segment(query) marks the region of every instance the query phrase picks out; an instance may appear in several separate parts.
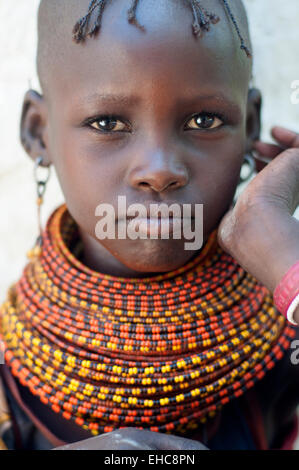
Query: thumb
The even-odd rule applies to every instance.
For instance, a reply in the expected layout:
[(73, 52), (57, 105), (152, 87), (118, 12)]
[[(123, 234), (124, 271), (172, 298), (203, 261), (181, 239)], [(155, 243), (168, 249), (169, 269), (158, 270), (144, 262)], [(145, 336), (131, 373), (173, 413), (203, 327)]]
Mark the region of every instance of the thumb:
[(225, 251), (230, 254), (230, 248), (234, 230), (235, 222), (234, 209), (232, 208), (225, 214), (220, 223), (218, 228), (217, 237), (218, 242), (221, 248)]

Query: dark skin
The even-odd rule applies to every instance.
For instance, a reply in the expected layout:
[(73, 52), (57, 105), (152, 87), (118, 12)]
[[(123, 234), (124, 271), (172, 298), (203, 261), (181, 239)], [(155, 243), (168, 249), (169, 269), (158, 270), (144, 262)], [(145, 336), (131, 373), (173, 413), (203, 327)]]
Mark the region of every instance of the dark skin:
[[(71, 13), (62, 17), (52, 50), (62, 52), (46, 64), (38, 64), (44, 95), (31, 90), (25, 94), (21, 127), (22, 144), (33, 161), (41, 154), (44, 158), (44, 165), (54, 165), (69, 210), (79, 227), (84, 247), (84, 264), (97, 271), (121, 277), (142, 277), (179, 268), (197, 254), (183, 249), (184, 240), (97, 240), (94, 231), (98, 219), (94, 215), (96, 206), (101, 203), (112, 203), (117, 213), (117, 195), (126, 195), (127, 204), (153, 202), (204, 204), (204, 242), (231, 207), (245, 153), (253, 148), (254, 142), (259, 138), (261, 97), (258, 90), (249, 88), (251, 62), (239, 48), (238, 40), (232, 33), (231, 25), (218, 3), (211, 5), (222, 22), (198, 41), (191, 34), (190, 11), (177, 2), (158, 2), (153, 10), (149, 2), (143, 2), (138, 12), (139, 21), (147, 28), (146, 34), (128, 24), (124, 13), (127, 7), (126, 0), (115, 1), (106, 9), (100, 36), (80, 46), (73, 44), (70, 32), (75, 21), (86, 11), (88, 2), (73, 0), (68, 3)], [(282, 262), (273, 279), (264, 279), (262, 273), (262, 262), (271, 247), (271, 239), (266, 250), (261, 240), (254, 238), (256, 220), (252, 217), (247, 243), (256, 253), (248, 270), (271, 288), (288, 263)], [(247, 267), (244, 253), (237, 253), (237, 241), (230, 235), (231, 219), (227, 215), (219, 232), (220, 244)], [(104, 133), (99, 128), (99, 118), (106, 115), (116, 116), (119, 131)], [(87, 437), (85, 433), (68, 423), (63, 438), (70, 441)], [(215, 114), (210, 129), (203, 129), (194, 123), (193, 116), (205, 113), (210, 117)], [(100, 436), (91, 442), (98, 448), (118, 448), (115, 439), (109, 442), (109, 436)], [(171, 448), (165, 443), (156, 444), (156, 433), (149, 433), (147, 443), (150, 448)], [(40, 12), (40, 24), (54, 12), (49, 9), (49, 2), (44, 2)], [(30, 397), (30, 405), (42, 415), (42, 408), (36, 399)], [(110, 101), (96, 98), (95, 94), (110, 94)], [(269, 146), (258, 149), (270, 157)], [(293, 250), (288, 259), (299, 258), (299, 246), (297, 255)], [(244, 211), (239, 210), (238, 219), (245, 219)], [(242, 21), (243, 9), (237, 11)], [(93, 117), (94, 123), (85, 123)], [(138, 433), (133, 438), (142, 439)], [(45, 23), (41, 29), (48, 29)], [(178, 438), (172, 436), (172, 443)], [(252, 252), (248, 249), (248, 259)]]
[[(73, 43), (69, 33), (75, 20), (82, 12), (82, 5), (74, 11), (64, 30), (66, 52), (61, 65), (58, 59), (59, 81), (57, 69), (53, 76), (51, 67), (46, 80), (46, 98), (32, 92), (26, 93), (25, 102), (30, 104), (23, 121), (23, 136), (31, 146), (30, 156), (43, 155), (46, 163), (54, 165), (70, 212), (79, 225), (84, 247), (84, 262), (95, 270), (122, 277), (141, 277), (178, 268), (195, 255), (194, 251), (184, 250), (184, 239), (156, 240), (97, 240), (94, 231), (98, 219), (94, 214), (96, 206), (101, 203), (110, 203), (117, 213), (117, 195), (127, 196), (127, 204), (157, 202), (188, 204), (203, 203), (206, 214), (204, 221), (204, 241), (219, 223), (232, 201), (246, 149), (250, 148), (259, 131), (258, 111), (261, 97), (257, 91), (252, 91), (247, 109), (248, 84), (251, 64), (242, 50), (236, 57), (233, 48), (226, 47), (225, 42), (238, 47), (237, 39), (232, 38), (231, 28), (220, 6), (216, 11), (223, 16), (223, 24), (212, 34), (198, 42), (190, 32), (191, 13), (183, 6), (170, 2), (168, 7), (154, 10), (145, 2), (139, 10), (140, 22), (147, 23), (148, 31), (144, 33), (128, 24), (126, 17), (118, 8), (128, 6), (126, 1), (117, 1), (106, 10), (101, 33), (98, 38), (81, 47)], [(117, 129), (123, 129), (106, 134), (83, 123), (88, 119), (108, 114), (118, 116)], [(224, 122), (215, 116), (212, 129), (204, 130), (195, 125), (192, 119), (194, 114), (203, 112), (225, 114)], [(112, 95), (109, 102), (85, 97), (96, 94)], [(226, 30), (223, 46), (219, 47), (219, 37)], [(216, 48), (221, 56), (216, 62), (213, 56)], [(125, 100), (120, 100), (117, 95), (125, 95)], [(246, 126), (249, 121), (250, 126), (246, 137)], [(174, 17), (169, 19), (170, 11), (174, 11)], [(35, 136), (31, 132), (33, 121)]]

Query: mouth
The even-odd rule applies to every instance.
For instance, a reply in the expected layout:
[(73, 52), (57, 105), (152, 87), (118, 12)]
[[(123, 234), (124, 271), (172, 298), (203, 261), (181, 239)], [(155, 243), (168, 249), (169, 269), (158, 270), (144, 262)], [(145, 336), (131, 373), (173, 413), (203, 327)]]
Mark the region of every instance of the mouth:
[(139, 217), (129, 216), (125, 219), (120, 219), (118, 222), (129, 224), (130, 222), (130, 228), (134, 231), (138, 232), (142, 236), (150, 237), (156, 238), (157, 236), (167, 238), (167, 234), (176, 235), (174, 234), (181, 235), (182, 233), (183, 226), (186, 222), (190, 224), (194, 217), (175, 217), (171, 216), (167, 217)]
[[(182, 239), (186, 229), (190, 229), (193, 231), (196, 212), (194, 204), (188, 203), (179, 203), (175, 201), (166, 200), (162, 201), (157, 201), (149, 200), (136, 203), (130, 203), (124, 211), (122, 206), (115, 223), (123, 227), (123, 233), (132, 234), (132, 239), (141, 238), (151, 238), (155, 239), (160, 238), (168, 238)], [(144, 209), (140, 214), (139, 205)], [(137, 204), (137, 209), (133, 206)]]
[[(129, 220), (135, 219), (138, 217), (142, 218), (155, 219), (160, 218), (164, 219), (183, 218), (190, 218), (194, 219), (196, 213), (195, 208), (196, 204), (192, 203), (179, 203), (175, 201), (165, 200), (161, 201), (147, 200), (149, 201), (131, 202), (128, 206), (123, 212), (123, 208), (121, 208), (121, 212), (118, 211), (118, 218), (120, 219), (125, 218)], [(143, 209), (142, 214), (138, 215), (128, 215), (133, 213), (131, 209), (136, 205), (139, 206), (141, 205)], [(135, 210), (139, 212), (139, 207)]]

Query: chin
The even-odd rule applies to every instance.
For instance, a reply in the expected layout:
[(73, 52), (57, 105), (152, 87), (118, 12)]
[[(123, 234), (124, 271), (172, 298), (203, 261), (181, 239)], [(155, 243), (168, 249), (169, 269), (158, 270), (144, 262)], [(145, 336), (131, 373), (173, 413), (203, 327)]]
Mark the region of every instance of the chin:
[(135, 250), (129, 253), (127, 250), (125, 259), (121, 259), (121, 254), (119, 253), (118, 259), (129, 268), (140, 273), (156, 273), (172, 271), (184, 265), (193, 257), (196, 252), (184, 249), (184, 245), (181, 240), (179, 245), (176, 241), (169, 241), (165, 246), (165, 241), (162, 243), (152, 242), (149, 244), (143, 244), (143, 247), (137, 250), (135, 244)]

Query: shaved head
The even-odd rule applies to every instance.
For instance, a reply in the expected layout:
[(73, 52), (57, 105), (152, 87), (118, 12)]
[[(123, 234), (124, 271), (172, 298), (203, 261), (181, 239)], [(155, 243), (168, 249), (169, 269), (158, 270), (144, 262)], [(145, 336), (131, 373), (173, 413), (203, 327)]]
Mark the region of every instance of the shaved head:
[(21, 124), (23, 139), (33, 159), (43, 155), (45, 165), (53, 164), (69, 211), (79, 227), (84, 250), (84, 263), (93, 269), (119, 276), (143, 276), (147, 273), (165, 272), (183, 265), (193, 256), (193, 251), (184, 249), (185, 238), (154, 239), (97, 239), (95, 232), (95, 208), (100, 204), (110, 204), (118, 217), (118, 197), (124, 195), (128, 206), (150, 200), (158, 200), (182, 204), (203, 204), (205, 208), (203, 241), (207, 239), (230, 206), (239, 181), (244, 155), (250, 151), (259, 134), (261, 98), (259, 91), (250, 88), (252, 61), (249, 53), (251, 46), (245, 9), (241, 0), (92, 0), (43, 0), (40, 5), (38, 20), (38, 72), (43, 94), (29, 90), (25, 97)]
[[(73, 29), (76, 22), (87, 13), (90, 0), (41, 0), (38, 17), (38, 43), (37, 66), (40, 83), (43, 91), (46, 95), (49, 83), (59, 75), (59, 68), (64, 65), (72, 49), (77, 48), (80, 52), (87, 44), (76, 44), (73, 40)], [(179, 23), (185, 23), (186, 31), (191, 33), (192, 13), (188, 0), (166, 0), (158, 3), (154, 0), (140, 0), (137, 9), (137, 18), (139, 23), (145, 26), (145, 30), (150, 32), (167, 34), (171, 27), (171, 22), (176, 16)], [(223, 3), (219, 0), (205, 0), (201, 3), (220, 18), (220, 23), (213, 25), (208, 33), (204, 33), (203, 36), (215, 36), (219, 39), (215, 43), (219, 45), (219, 53), (221, 49), (230, 47), (234, 54), (238, 55), (240, 60), (251, 75), (252, 63), (240, 49), (240, 42), (232, 22), (224, 8)], [(136, 31), (132, 34), (132, 40), (141, 38), (143, 33), (133, 26), (128, 24), (127, 17), (127, 12), (132, 2), (125, 0), (109, 0), (103, 16), (101, 31), (96, 38), (91, 38), (86, 42), (99, 40), (104, 32), (109, 21), (115, 29), (115, 36), (120, 25), (124, 27), (124, 23)], [(246, 44), (251, 47), (247, 16), (242, 0), (231, 0), (229, 4)], [(205, 37), (201, 37), (197, 41), (203, 41)]]

